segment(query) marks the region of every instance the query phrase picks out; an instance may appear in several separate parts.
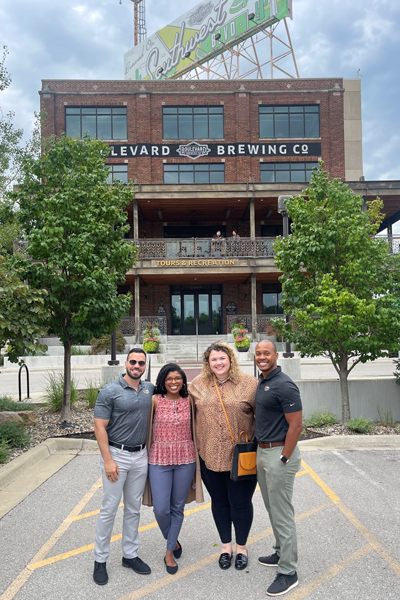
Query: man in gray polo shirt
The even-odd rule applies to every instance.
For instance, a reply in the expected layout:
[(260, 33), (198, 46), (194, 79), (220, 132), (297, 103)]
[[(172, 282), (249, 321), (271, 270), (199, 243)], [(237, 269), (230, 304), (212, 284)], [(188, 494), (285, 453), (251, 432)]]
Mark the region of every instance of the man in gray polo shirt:
[(278, 572), (274, 581), (267, 590), (268, 596), (281, 596), (298, 585), (297, 568), (297, 545), (296, 530), (292, 497), (295, 476), (301, 465), (301, 458), (297, 444), (302, 428), (302, 405), (298, 388), (291, 378), (281, 371), (281, 367), (277, 366), (278, 355), (275, 344), (267, 339), (256, 344), (255, 361), (262, 373), (257, 387), (255, 401), (256, 405), (255, 436), (258, 442), (257, 459), (257, 476), (264, 502), (269, 515), (275, 539), (274, 554), (259, 558), (259, 563), (265, 566), (278, 567)]
[(123, 493), (124, 499), (124, 508), (122, 542), (122, 566), (132, 568), (137, 574), (150, 574), (152, 569), (137, 556), (139, 541), (138, 531), (141, 501), (147, 477), (148, 465), (147, 451), (145, 444), (148, 414), (154, 389), (153, 384), (140, 381), (146, 366), (146, 354), (142, 349), (136, 348), (129, 351), (125, 364), (126, 374), (100, 389), (94, 411), (95, 434), (101, 453), (100, 463), (103, 479), (103, 501), (96, 525), (94, 579), (97, 584), (103, 585), (108, 582), (106, 563), (110, 550), (110, 541), (116, 513)]

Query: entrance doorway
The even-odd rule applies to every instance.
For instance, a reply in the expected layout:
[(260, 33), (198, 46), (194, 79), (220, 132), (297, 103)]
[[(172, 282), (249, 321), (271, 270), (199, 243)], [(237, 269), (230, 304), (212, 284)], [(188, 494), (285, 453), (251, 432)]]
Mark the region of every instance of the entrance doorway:
[(221, 289), (219, 285), (207, 286), (171, 286), (171, 309), (172, 335), (196, 335), (196, 319), (198, 319), (198, 331), (199, 335), (208, 335), (221, 333), (222, 330), (221, 325), (222, 301)]

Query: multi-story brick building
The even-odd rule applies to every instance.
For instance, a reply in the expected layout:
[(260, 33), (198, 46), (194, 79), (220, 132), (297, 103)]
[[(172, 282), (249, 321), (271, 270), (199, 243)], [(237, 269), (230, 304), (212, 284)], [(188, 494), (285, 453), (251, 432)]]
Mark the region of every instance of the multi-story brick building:
[[(44, 80), (41, 92), (41, 106), (47, 113), (43, 134), (82, 136), (87, 130), (91, 136), (103, 139), (113, 146), (109, 159), (110, 179), (135, 179), (137, 192), (127, 210), (131, 230), (129, 236), (140, 248), (138, 261), (126, 275), (126, 284), (120, 291), (131, 290), (134, 297), (129, 318), (124, 321), (125, 333), (138, 332), (144, 321), (157, 317), (165, 334), (195, 334), (197, 317), (199, 334), (227, 333), (231, 319), (242, 316), (254, 333), (265, 330), (269, 315), (280, 312), (280, 274), (274, 264), (273, 242), (276, 235), (282, 234), (282, 215), (277, 212), (279, 195), (295, 195), (307, 186), (312, 169), (321, 157), (330, 176), (344, 179), (367, 198), (383, 196), (387, 215), (385, 227), (397, 218), (400, 188), (384, 182), (364, 182), (362, 166), (361, 97), (360, 80), (327, 79), (110, 81)], [(218, 230), (224, 241), (211, 241)], [(233, 230), (240, 235), (240, 241), (231, 239)]]

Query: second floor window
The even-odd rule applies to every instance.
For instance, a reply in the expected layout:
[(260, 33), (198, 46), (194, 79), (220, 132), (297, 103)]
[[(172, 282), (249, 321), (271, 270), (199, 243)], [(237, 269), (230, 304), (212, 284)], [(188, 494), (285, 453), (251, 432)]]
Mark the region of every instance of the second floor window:
[(115, 140), (127, 140), (127, 109), (124, 107), (66, 107), (66, 135), (79, 139), (83, 137), (87, 132), (92, 139)]
[(209, 164), (202, 163), (198, 164), (164, 164), (164, 184), (191, 184), (195, 183), (200, 184), (224, 183), (225, 179), (224, 168), (224, 163), (213, 163)]
[(128, 164), (108, 164), (109, 171), (109, 175), (107, 179), (107, 183), (111, 183), (116, 180), (120, 180), (124, 183), (128, 183)]
[(163, 139), (223, 139), (224, 135), (224, 115), (222, 106), (168, 107), (163, 106)]
[(311, 178), (312, 170), (314, 167), (318, 168), (318, 162), (291, 162), (289, 163), (260, 163), (260, 178), (262, 183), (296, 182), (309, 182)]
[(259, 120), (260, 138), (316, 138), (320, 137), (319, 109), (319, 105), (295, 105), (291, 106), (259, 106)]

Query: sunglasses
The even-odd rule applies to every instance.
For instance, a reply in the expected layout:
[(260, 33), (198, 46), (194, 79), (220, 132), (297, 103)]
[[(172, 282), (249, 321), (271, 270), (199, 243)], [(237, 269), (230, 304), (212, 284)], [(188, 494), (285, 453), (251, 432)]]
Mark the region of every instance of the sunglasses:
[(137, 364), (141, 367), (144, 367), (146, 363), (145, 361), (138, 361), (131, 359), (130, 361), (129, 359), (129, 364), (133, 366)]

